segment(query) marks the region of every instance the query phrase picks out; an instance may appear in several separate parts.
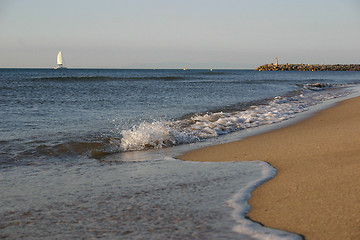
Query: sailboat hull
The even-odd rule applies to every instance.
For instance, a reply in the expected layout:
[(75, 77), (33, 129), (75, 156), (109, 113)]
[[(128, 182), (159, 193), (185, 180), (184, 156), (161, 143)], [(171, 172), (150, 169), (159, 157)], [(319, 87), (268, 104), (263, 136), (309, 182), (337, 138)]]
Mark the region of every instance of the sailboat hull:
[(67, 67), (61, 66), (58, 66), (54, 67), (54, 69), (67, 69)]

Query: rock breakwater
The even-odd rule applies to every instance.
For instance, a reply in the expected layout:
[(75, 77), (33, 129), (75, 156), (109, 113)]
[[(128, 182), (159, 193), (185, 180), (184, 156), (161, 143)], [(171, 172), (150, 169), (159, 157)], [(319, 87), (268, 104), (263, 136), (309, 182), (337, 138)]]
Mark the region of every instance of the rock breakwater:
[(305, 64), (277, 64), (279, 65), (273, 64), (266, 64), (254, 69), (257, 71), (360, 71), (360, 64), (349, 64), (345, 65), (339, 64), (333, 65)]

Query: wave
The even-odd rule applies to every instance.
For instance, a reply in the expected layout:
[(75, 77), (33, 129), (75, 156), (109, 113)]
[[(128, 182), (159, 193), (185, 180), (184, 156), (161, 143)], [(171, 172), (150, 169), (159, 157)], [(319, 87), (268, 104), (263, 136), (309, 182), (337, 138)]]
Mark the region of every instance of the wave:
[(339, 87), (342, 85), (337, 85), (326, 83), (311, 83), (313, 84), (307, 83), (309, 84), (305, 84), (304, 88), (309, 89), (307, 90), (318, 91), (325, 90), (325, 89), (333, 87)]
[(38, 157), (45, 156), (58, 157), (62, 156), (81, 155), (89, 154), (89, 156), (91, 156), (91, 152), (97, 149), (102, 149), (106, 146), (106, 142), (94, 142), (88, 141), (90, 142), (84, 142), (71, 141), (63, 143), (52, 145), (42, 144), (33, 149), (27, 150), (21, 153), (21, 157)]
[(211, 112), (203, 114), (197, 114), (176, 120), (168, 121), (163, 121), (143, 122), (128, 129), (118, 131), (120, 136), (119, 145), (115, 147), (119, 152), (130, 151), (135, 151), (152, 148), (160, 148), (200, 141), (230, 133), (244, 129), (280, 122), (294, 117), (298, 113), (306, 111), (311, 106), (327, 100), (348, 95), (351, 91), (345, 91), (321, 92), (309, 90), (304, 85), (304, 90), (298, 93), (298, 95), (285, 97), (278, 96), (270, 100), (258, 102), (258, 105), (248, 105), (247, 110), (239, 110)]
[(183, 80), (186, 78), (179, 76), (158, 76), (138, 77), (121, 77), (101, 76), (60, 76), (56, 77), (50, 77), (32, 78), (33, 81), (62, 81), (66, 82), (73, 81), (114, 81), (133, 80), (159, 80), (168, 81)]
[(324, 101), (350, 94), (351, 90), (329, 91), (319, 91), (319, 89), (328, 89), (339, 85), (321, 84), (305, 84), (302, 90), (291, 96), (279, 96), (269, 99), (241, 104), (245, 109), (230, 109), (212, 112), (192, 114), (182, 118), (166, 121), (162, 120), (144, 121), (127, 129), (113, 130), (111, 135), (85, 141), (71, 141), (55, 145), (49, 145), (43, 144), (38, 146), (34, 149), (23, 152), (21, 157), (48, 156), (60, 157), (61, 156), (81, 155), (93, 158), (101, 158), (109, 154), (150, 149), (164, 148), (184, 144), (197, 142), (227, 134), (245, 129), (281, 122), (294, 117), (298, 113), (306, 111), (309, 107)]

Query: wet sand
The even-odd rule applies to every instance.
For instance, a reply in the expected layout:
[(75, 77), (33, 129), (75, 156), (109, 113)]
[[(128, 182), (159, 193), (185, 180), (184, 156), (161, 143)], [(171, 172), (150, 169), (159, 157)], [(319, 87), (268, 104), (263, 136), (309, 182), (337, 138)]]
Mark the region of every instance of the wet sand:
[(314, 116), (296, 124), (235, 142), (218, 145), (193, 151), (179, 157), (178, 159), (196, 161), (243, 161), (262, 160), (268, 162), (278, 170), (277, 175), (272, 179), (255, 190), (249, 200), (251, 207), (248, 217), (269, 227), (296, 233), (303, 235), (307, 239), (354, 239), (360, 239), (360, 96), (339, 103), (334, 107), (321, 111)]

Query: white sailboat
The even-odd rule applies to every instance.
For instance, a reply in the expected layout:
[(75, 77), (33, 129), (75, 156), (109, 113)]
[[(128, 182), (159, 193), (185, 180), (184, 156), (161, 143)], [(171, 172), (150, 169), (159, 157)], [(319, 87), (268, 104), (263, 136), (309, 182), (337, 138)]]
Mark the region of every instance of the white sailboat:
[(57, 66), (53, 69), (65, 69), (67, 68), (63, 66), (62, 52), (60, 50), (57, 56)]

